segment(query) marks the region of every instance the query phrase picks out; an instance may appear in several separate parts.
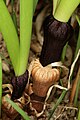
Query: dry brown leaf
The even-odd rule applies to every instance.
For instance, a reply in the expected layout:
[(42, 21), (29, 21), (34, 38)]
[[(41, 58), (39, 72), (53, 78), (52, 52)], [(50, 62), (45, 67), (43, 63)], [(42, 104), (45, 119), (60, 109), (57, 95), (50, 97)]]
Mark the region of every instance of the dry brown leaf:
[(2, 69), (6, 72), (10, 72), (10, 70), (8, 64), (3, 61), (2, 64)]
[(79, 67), (76, 78), (75, 79), (72, 86), (70, 98), (70, 103), (72, 103), (74, 99), (75, 95), (76, 89), (78, 82), (80, 79), (80, 67)]
[(66, 59), (64, 61), (64, 65), (68, 67), (69, 66), (71, 65), (72, 61), (72, 57), (73, 55), (71, 47), (69, 45), (67, 46), (66, 55)]
[(40, 53), (41, 51), (41, 47), (38, 42), (32, 41), (31, 43), (31, 47), (32, 51), (36, 53)]

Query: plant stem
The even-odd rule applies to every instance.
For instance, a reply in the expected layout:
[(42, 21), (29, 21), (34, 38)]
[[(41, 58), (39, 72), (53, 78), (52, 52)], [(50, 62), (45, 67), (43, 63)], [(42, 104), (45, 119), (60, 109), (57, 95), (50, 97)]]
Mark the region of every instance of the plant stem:
[(80, 120), (80, 107), (79, 109), (78, 116), (78, 120)]
[(75, 53), (74, 58), (75, 59), (79, 49), (80, 49), (80, 25), (79, 27), (79, 31), (78, 38), (77, 42), (76, 49)]
[[(47, 119), (49, 120), (50, 120), (50, 119), (54, 113), (55, 110), (60, 103), (61, 103), (67, 92), (66, 90), (63, 90), (61, 94), (54, 107), (51, 113), (50, 114), (49, 118)], [(61, 59), (62, 62), (64, 62), (66, 51), (68, 43), (67, 42), (63, 49)]]
[(4, 0), (5, 5), (6, 4), (6, 0)]
[(20, 64), (19, 69), (18, 76), (23, 74), (26, 70), (27, 66), (28, 58), (30, 46), (31, 36), (32, 24), (33, 10), (33, 0), (27, 0), (29, 1), (25, 0), (20, 0), (20, 61), (19, 66)]
[(59, 104), (60, 104), (66, 93), (66, 89), (65, 91), (64, 89), (61, 95), (57, 101), (52, 111), (51, 112), (49, 117), (48, 120), (50, 120), (50, 119), (52, 116), (55, 110)]
[(1, 112), (2, 100), (2, 66), (1, 57), (0, 60), (0, 119), (1, 117)]
[(7, 9), (3, 0), (0, 0), (0, 30), (2, 33), (4, 39), (6, 43), (7, 47), (11, 60), (16, 76), (18, 72), (18, 67), (19, 63), (18, 65), (19, 55), (19, 41), (16, 30), (10, 15)]
[[(68, 21), (70, 18), (72, 14), (79, 4), (80, 2), (80, 0), (60, 0), (60, 2), (56, 9), (55, 13), (54, 14), (54, 18), (62, 22), (68, 22)], [(54, 1), (55, 0), (53, 0), (53, 1)]]
[[(75, 79), (79, 79), (77, 84), (76, 87), (76, 91), (74, 99), (74, 105), (77, 105), (77, 101), (79, 89), (80, 84), (80, 66), (78, 71), (79, 73), (77, 73), (79, 78), (77, 78)], [(75, 59), (79, 49), (80, 49), (80, 24), (79, 27), (79, 33), (77, 43), (75, 52), (74, 59)], [(78, 21), (78, 23), (79, 23), (79, 22)]]
[(33, 14), (34, 14), (36, 7), (36, 6), (38, 2), (38, 0), (33, 0)]
[(8, 58), (4, 57), (4, 56), (1, 52), (0, 55), (1, 59), (5, 61), (7, 64), (12, 65), (10, 61), (6, 59)]
[(67, 42), (63, 49), (61, 57), (61, 62), (64, 62), (66, 52), (68, 44), (68, 42)]

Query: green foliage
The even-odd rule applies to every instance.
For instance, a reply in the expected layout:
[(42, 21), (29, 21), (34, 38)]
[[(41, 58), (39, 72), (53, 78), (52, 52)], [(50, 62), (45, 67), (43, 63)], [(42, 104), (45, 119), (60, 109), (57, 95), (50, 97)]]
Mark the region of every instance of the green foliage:
[(78, 116), (78, 120), (80, 120), (80, 107), (79, 109)]
[(28, 58), (30, 46), (31, 36), (32, 28), (32, 24), (33, 14), (35, 10), (37, 2), (39, 1), (37, 0), (28, 0), (30, 1), (23, 0), (25, 1), (21, 0), (20, 1), (20, 40), (19, 42), (19, 38), (17, 34), (17, 23), (16, 16), (13, 10), (14, 0), (11, 1), (12, 5), (12, 19), (5, 4), (3, 0), (1, 0), (0, 3), (0, 31), (1, 31), (7, 47), (9, 55), (10, 55), (10, 57), (15, 73), (16, 76), (22, 75), (26, 71), (27, 67)]
[[(59, 3), (59, 4), (56, 9), (55, 14), (53, 11), (54, 15), (54, 19), (55, 18), (60, 21), (64, 22), (68, 22), (68, 21), (70, 18), (72, 14), (79, 4), (80, 2), (80, 0), (60, 0)], [(53, 0), (53, 1), (54, 1), (55, 0)]]
[(19, 41), (16, 30), (11, 17), (5, 4), (3, 0), (0, 0), (0, 30), (2, 33), (4, 39), (9, 53), (13, 67), (14, 67), (15, 74), (17, 75), (18, 71), (18, 67), (19, 53)]
[(4, 0), (5, 5), (6, 4), (6, 0)]
[(63, 90), (63, 91), (56, 103), (52, 110), (48, 119), (49, 120), (50, 120), (50, 119), (54, 113), (54, 112), (57, 107), (62, 101), (62, 100), (66, 94), (66, 90)]
[(30, 120), (30, 118), (28, 116), (20, 107), (7, 97), (6, 96), (6, 101), (10, 104), (11, 104), (14, 109), (25, 119), (23, 120)]
[[(76, 18), (79, 25), (79, 33), (78, 33), (78, 40), (77, 40), (76, 50), (75, 49), (74, 60), (76, 57), (80, 48), (80, 20), (78, 16), (76, 16)], [(79, 93), (79, 88), (80, 88), (80, 80), (78, 80), (78, 83), (76, 88), (76, 93), (75, 92), (74, 105), (77, 105), (78, 102), (78, 93)], [(77, 78), (80, 79), (80, 78)], [(80, 76), (79, 77), (80, 77)]]

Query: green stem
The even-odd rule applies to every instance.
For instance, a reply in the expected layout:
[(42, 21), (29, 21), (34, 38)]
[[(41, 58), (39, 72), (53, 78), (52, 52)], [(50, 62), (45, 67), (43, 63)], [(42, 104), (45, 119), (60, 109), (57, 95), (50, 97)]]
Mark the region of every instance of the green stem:
[(12, 12), (13, 12), (14, 1), (16, 0), (11, 0)]
[[(32, 26), (33, 10), (35, 10), (36, 5), (38, 1), (39, 0), (35, 0), (33, 4), (33, 0), (25, 1), (27, 0), (20, 0), (20, 42), (19, 44), (19, 39), (14, 25), (10, 15), (7, 9), (6, 5), (5, 5), (3, 0), (1, 0), (0, 3), (0, 31), (2, 32), (4, 40), (5, 40), (7, 47), (11, 60), (16, 76), (22, 75), (26, 70), (27, 68), (28, 57), (29, 53), (30, 45), (31, 36)], [(12, 7), (13, 5), (14, 0), (12, 0)]]
[[(80, 86), (80, 67), (79, 67), (79, 78), (78, 78), (79, 79), (76, 87), (76, 93), (75, 93), (75, 97), (74, 97), (74, 105), (77, 105), (77, 100), (78, 100), (79, 85)], [(76, 58), (76, 55), (77, 55), (78, 51), (80, 49), (80, 25), (79, 25), (79, 35), (78, 35), (78, 40), (77, 40), (76, 50), (75, 50), (74, 60)], [(79, 23), (79, 22), (78, 22)], [(76, 79), (77, 79), (77, 78)]]
[(7, 64), (12, 65), (10, 61), (1, 53), (0, 54), (1, 59), (5, 61)]
[(53, 0), (53, 16), (55, 12), (57, 7), (59, 4), (60, 0)]
[(61, 95), (57, 101), (52, 111), (51, 112), (49, 117), (48, 120), (50, 120), (50, 119), (52, 116), (54, 112), (57, 107), (62, 101), (62, 100), (66, 94), (66, 91), (64, 89)]
[(6, 0), (4, 0), (5, 5), (6, 4)]
[[(60, 0), (60, 2), (56, 9), (55, 13), (54, 14), (54, 18), (62, 22), (68, 22), (68, 21), (70, 18), (72, 14), (79, 4), (80, 2), (80, 0)], [(53, 1), (54, 1), (55, 0), (53, 0)]]
[(64, 62), (66, 51), (68, 46), (68, 42), (67, 42), (63, 49), (61, 57), (61, 61)]
[(78, 118), (78, 120), (80, 120), (80, 108), (79, 106)]
[(28, 58), (30, 46), (31, 37), (32, 25), (33, 10), (33, 0), (27, 0), (29, 1), (25, 0), (20, 0), (20, 64), (19, 62), (20, 67), (19, 65), (19, 70), (18, 75), (19, 75), (23, 74), (26, 70), (27, 66)]
[(19, 41), (16, 30), (10, 15), (7, 9), (3, 0), (0, 0), (0, 30), (2, 33), (4, 39), (6, 43), (9, 54), (11, 59), (14, 70), (16, 75), (17, 75), (18, 71), (18, 67), (19, 53)]
[(75, 59), (79, 49), (80, 49), (80, 25), (79, 27), (79, 33), (77, 42), (76, 49), (75, 53), (74, 58)]
[[(60, 96), (55, 105), (52, 111), (51, 112), (49, 117), (48, 120), (50, 120), (50, 119), (54, 113), (55, 110), (60, 103), (61, 103), (67, 92), (68, 91), (64, 90), (63, 91)], [(61, 59), (62, 62), (64, 62), (65, 56), (66, 55), (66, 51), (68, 43), (67, 42), (63, 49)]]
[(36, 6), (38, 2), (38, 0), (33, 0), (33, 14), (35, 12)]

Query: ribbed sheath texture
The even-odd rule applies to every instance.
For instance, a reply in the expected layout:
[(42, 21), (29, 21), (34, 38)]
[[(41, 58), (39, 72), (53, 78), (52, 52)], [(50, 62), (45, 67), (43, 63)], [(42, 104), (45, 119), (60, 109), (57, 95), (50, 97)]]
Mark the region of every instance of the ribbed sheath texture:
[(61, 57), (61, 55), (63, 48), (67, 41), (69, 41), (73, 34), (73, 29), (71, 25), (70, 24), (58, 21), (51, 15), (49, 15), (44, 21), (43, 25), (44, 35), (44, 40), (41, 53), (40, 57), (40, 61), (43, 66), (45, 66), (53, 62), (59, 61)]

